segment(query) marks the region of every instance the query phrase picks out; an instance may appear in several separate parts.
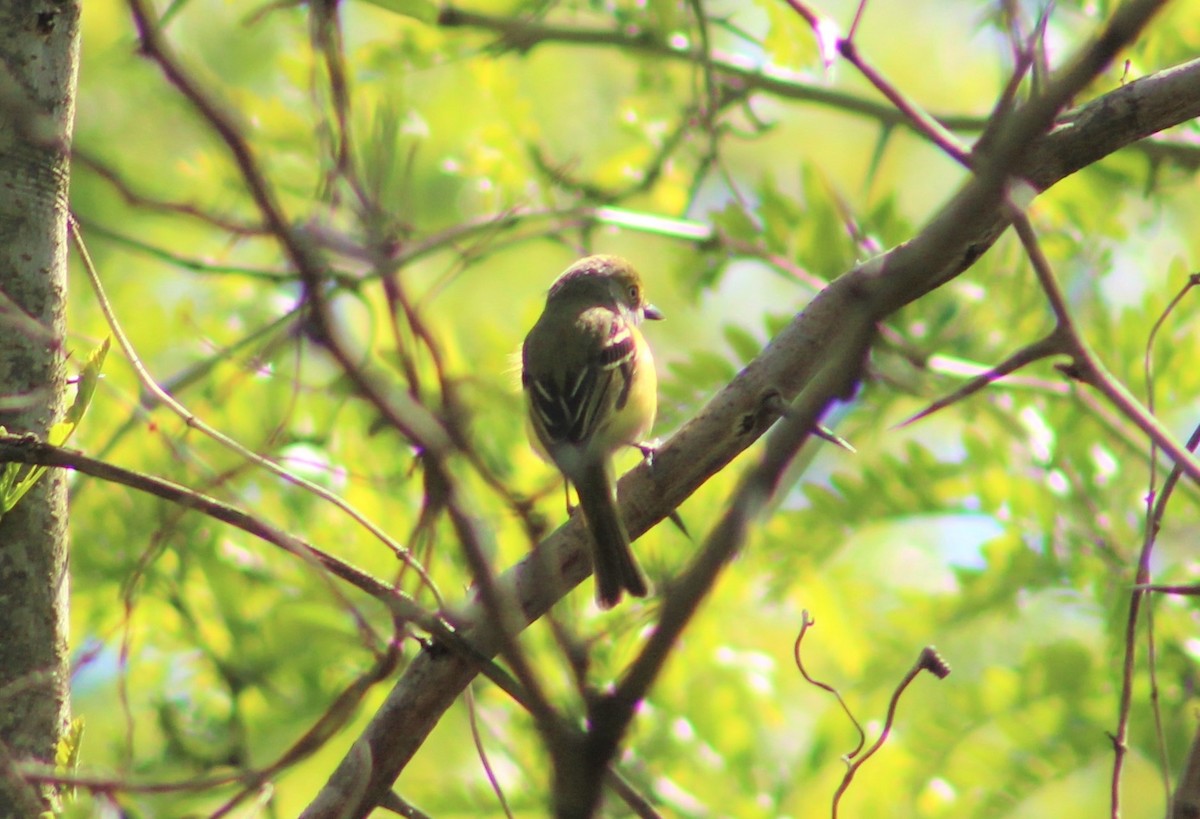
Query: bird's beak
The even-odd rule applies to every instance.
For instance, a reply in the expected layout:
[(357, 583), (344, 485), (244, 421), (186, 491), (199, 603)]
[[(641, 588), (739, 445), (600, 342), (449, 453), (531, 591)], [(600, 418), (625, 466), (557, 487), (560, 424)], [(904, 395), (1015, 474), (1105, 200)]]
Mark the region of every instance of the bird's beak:
[(663, 313), (656, 307), (650, 304), (646, 304), (643, 308), (643, 318), (650, 320), (660, 320), (664, 318)]

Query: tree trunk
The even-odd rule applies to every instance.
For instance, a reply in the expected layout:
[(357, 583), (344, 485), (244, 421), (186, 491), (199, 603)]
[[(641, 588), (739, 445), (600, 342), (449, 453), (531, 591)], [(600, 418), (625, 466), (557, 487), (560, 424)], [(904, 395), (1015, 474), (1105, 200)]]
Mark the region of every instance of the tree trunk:
[[(78, 58), (78, 0), (0, 0), (0, 423), (12, 433), (31, 433), (42, 439), (63, 416), (65, 381), (65, 316), (68, 164)], [(67, 721), (69, 670), (67, 651), (68, 599), (66, 536), (67, 516), (64, 474), (52, 469), (0, 521), (0, 816), (33, 816), (48, 807), (47, 795), (24, 782), (13, 767), (14, 762), (37, 761), (52, 765), (58, 740)]]

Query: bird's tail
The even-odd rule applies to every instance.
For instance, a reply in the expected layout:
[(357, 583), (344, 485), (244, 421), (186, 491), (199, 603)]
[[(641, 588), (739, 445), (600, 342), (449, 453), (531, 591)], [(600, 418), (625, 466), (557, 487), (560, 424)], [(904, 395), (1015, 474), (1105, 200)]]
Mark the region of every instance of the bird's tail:
[(581, 506), (594, 542), (592, 551), (597, 603), (601, 608), (610, 609), (619, 602), (625, 590), (632, 596), (643, 597), (648, 593), (647, 582), (631, 551), (629, 535), (617, 509), (615, 484), (609, 464), (601, 461), (587, 468), (576, 483)]

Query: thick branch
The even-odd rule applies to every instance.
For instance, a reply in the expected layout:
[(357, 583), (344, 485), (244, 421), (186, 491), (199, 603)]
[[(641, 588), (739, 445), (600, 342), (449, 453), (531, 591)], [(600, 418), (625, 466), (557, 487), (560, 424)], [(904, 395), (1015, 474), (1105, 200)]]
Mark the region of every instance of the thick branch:
[[(1069, 124), (1041, 137), (1065, 98), (1110, 58), (1120, 38), (1102, 37), (1050, 92), (1051, 98), (1029, 107), (997, 131), (992, 151), (983, 157), (978, 172), (915, 239), (853, 269), (828, 286), (781, 334), (694, 418), (656, 452), (652, 468), (642, 464), (621, 481), (622, 509), (634, 537), (652, 527), (760, 436), (774, 418), (766, 409), (781, 397), (790, 401), (812, 376), (820, 362), (856, 343), (869, 328), (864, 323), (886, 316), (962, 273), (989, 248), (1007, 226), (1003, 208), (1004, 180), (1014, 167), (1038, 189), (1046, 190), (1067, 175), (1143, 137), (1200, 115), (1200, 60), (1119, 88), (1076, 112)], [(443, 713), (476, 674), (470, 662), (452, 653), (433, 649), (417, 657), (304, 817), (363, 816), (381, 799)], [(589, 575), (585, 532), (574, 518), (498, 581), (520, 601), (528, 623), (544, 614), (563, 592)], [(495, 652), (500, 644), (495, 625), (476, 604), (460, 617), (473, 644), (483, 652)], [(1126, 18), (1142, 23), (1157, 4), (1137, 3), (1125, 7)], [(1113, 26), (1125, 24), (1119, 15)]]

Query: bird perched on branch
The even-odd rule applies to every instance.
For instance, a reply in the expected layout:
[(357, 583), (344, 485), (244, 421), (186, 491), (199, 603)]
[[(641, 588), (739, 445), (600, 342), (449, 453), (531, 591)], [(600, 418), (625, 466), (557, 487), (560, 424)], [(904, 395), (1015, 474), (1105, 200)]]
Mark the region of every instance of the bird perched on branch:
[(527, 336), (522, 349), (522, 379), (533, 446), (575, 486), (593, 542), (592, 556), (598, 605), (609, 609), (620, 601), (623, 591), (638, 597), (647, 595), (647, 582), (632, 553), (629, 535), (617, 509), (613, 455), (625, 446), (639, 446), (652, 427), (656, 411), (656, 376), (651, 352), (638, 327), (644, 319), (662, 319), (662, 314), (646, 300), (639, 276), (630, 263), (616, 256), (596, 255), (578, 260), (557, 278), (549, 290), (544, 311)]

